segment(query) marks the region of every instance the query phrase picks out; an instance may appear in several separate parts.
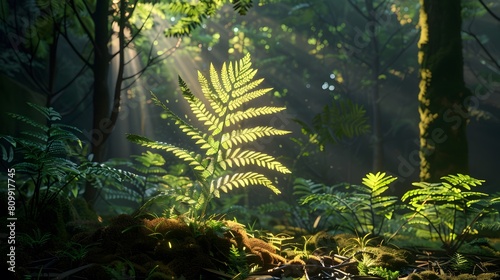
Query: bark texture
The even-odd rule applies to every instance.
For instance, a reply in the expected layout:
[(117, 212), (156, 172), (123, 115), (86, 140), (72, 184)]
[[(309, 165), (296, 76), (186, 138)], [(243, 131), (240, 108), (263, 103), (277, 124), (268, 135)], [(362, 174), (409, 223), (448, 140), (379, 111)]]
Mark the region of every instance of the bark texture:
[(468, 174), (468, 149), (466, 133), (466, 127), (468, 120), (467, 104), (470, 93), (464, 83), (461, 31), (461, 0), (421, 0), (420, 19), (421, 36), (418, 45), (419, 49), (418, 58), (420, 66), (420, 92), (418, 97), (420, 120), (419, 128), (420, 132), (420, 181), (435, 182), (445, 175), (459, 173)]

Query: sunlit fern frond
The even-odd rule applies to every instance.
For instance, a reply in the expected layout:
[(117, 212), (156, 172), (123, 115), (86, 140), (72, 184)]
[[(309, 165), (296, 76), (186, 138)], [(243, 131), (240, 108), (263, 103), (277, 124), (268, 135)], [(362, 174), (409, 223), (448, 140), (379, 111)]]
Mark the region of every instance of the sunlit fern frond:
[(198, 71), (198, 79), (203, 96), (199, 97), (192, 93), (183, 79), (179, 77), (179, 84), (183, 97), (189, 105), (191, 112), (201, 124), (196, 127), (174, 113), (153, 94), (153, 102), (163, 108), (168, 119), (173, 120), (175, 124), (186, 136), (192, 140), (198, 149), (190, 151), (174, 145), (149, 139), (136, 135), (127, 135), (128, 139), (143, 146), (155, 149), (161, 149), (171, 153), (188, 163), (197, 174), (197, 178), (204, 187), (203, 191), (205, 204), (210, 201), (211, 196), (219, 197), (220, 191), (226, 192), (236, 188), (241, 188), (253, 185), (261, 185), (276, 193), (280, 192), (271, 180), (257, 170), (250, 172), (233, 173), (233, 168), (247, 167), (277, 171), (283, 173), (291, 173), (288, 169), (272, 156), (263, 152), (248, 150), (242, 146), (263, 138), (284, 135), (292, 132), (269, 126), (256, 125), (244, 127), (241, 123), (246, 120), (250, 125), (253, 119), (283, 111), (285, 107), (259, 106), (247, 107), (250, 101), (262, 96), (271, 90), (270, 88), (259, 88), (264, 79), (256, 79), (257, 70), (252, 68), (250, 55), (248, 54), (237, 62), (231, 63), (224, 63), (219, 71), (211, 64), (209, 68), (208, 78), (202, 73)]
[(221, 142), (221, 146), (226, 149), (230, 149), (234, 146), (245, 143), (249, 143), (261, 138), (268, 136), (274, 136), (285, 135), (290, 133), (289, 131), (277, 129), (273, 127), (263, 126), (256, 126), (256, 127), (241, 129), (232, 130), (231, 132), (225, 133), (223, 134)]
[(461, 174), (457, 174), (455, 175), (450, 175), (444, 176), (441, 178), (443, 181), (443, 186), (450, 188), (451, 186), (456, 187), (461, 187), (467, 190), (471, 190), (471, 187), (474, 187), (482, 185), (482, 183), (486, 181), (474, 178), (468, 175)]
[(398, 179), (390, 175), (386, 175), (386, 173), (377, 172), (376, 174), (370, 173), (365, 176), (366, 177), (362, 179), (362, 184), (369, 188), (372, 192), (372, 197), (376, 197), (383, 193), (384, 192), (389, 188), (389, 184)]
[(234, 166), (238, 167), (245, 166), (253, 164), (259, 166), (264, 167), (270, 170), (274, 170), (286, 174), (291, 172), (286, 167), (276, 160), (273, 156), (260, 152), (248, 150), (242, 150), (239, 148), (233, 149), (235, 150), (227, 149), (224, 159), (218, 162), (223, 169), (231, 168)]
[[(203, 132), (197, 128), (192, 125), (188, 123), (183, 119), (175, 114), (172, 110), (166, 106), (166, 104), (159, 100), (157, 96), (152, 92), (152, 100), (154, 104), (162, 108), (166, 114), (167, 118), (173, 120), (175, 125), (177, 125), (182, 132), (189, 137), (194, 140), (196, 140), (196, 144), (206, 147), (207, 143), (209, 147), (208, 141), (209, 135)], [(182, 81), (181, 79), (178, 81)]]
[(198, 98), (192, 94), (190, 90), (187, 86), (185, 82), (179, 76), (179, 83), (183, 96), (189, 104), (192, 112), (196, 118), (206, 126), (208, 131), (212, 133), (212, 135), (219, 135), (222, 131), (222, 126), (221, 117), (225, 114), (225, 110), (224, 103), (218, 102), (217, 97), (209, 94), (204, 96), (209, 100), (211, 108), (215, 110), (215, 115), (208, 109), (203, 101)]
[(226, 193), (234, 188), (246, 187), (250, 185), (262, 185), (272, 190), (276, 194), (282, 193), (273, 185), (272, 181), (262, 174), (254, 172), (246, 172), (240, 173), (228, 174), (220, 177), (212, 181), (210, 187), (215, 196), (217, 197), (221, 196), (219, 191), (227, 192)]
[(239, 111), (233, 112), (235, 113), (230, 113), (226, 116), (225, 125), (226, 126), (228, 126), (233, 125), (242, 121), (246, 119), (247, 118), (251, 117), (251, 118), (260, 116), (273, 114), (278, 113), (286, 109), (283, 107), (276, 107), (265, 106), (256, 108), (255, 107), (249, 108), (245, 110)]
[(173, 154), (178, 158), (184, 161), (196, 171), (201, 171), (202, 178), (205, 178), (211, 174), (204, 173), (206, 167), (203, 162), (201, 158), (195, 152), (189, 151), (179, 147), (163, 142), (156, 141), (137, 135), (128, 135), (127, 138), (128, 140), (136, 143), (145, 147), (164, 150)]
[(416, 182), (412, 184), (419, 188), (407, 191), (401, 198), (402, 201), (407, 201), (410, 206), (415, 208), (418, 211), (429, 205), (435, 205), (457, 207), (469, 207), (473, 204), (479, 203), (483, 198), (489, 195), (481, 192), (470, 191), (471, 186), (480, 186), (484, 180), (475, 179), (467, 175), (458, 174), (456, 175), (450, 175), (442, 177), (442, 183)]

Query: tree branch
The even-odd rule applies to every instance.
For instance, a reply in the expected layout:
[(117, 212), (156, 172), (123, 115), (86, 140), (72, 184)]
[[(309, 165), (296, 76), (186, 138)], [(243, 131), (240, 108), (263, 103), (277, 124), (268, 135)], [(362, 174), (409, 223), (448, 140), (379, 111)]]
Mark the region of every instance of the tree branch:
[(477, 36), (473, 33), (465, 30), (461, 31), (463, 32), (475, 39), (475, 40), (481, 48), (486, 54), (493, 63), (498, 69), (500, 69), (500, 65), (487, 49)]
[(500, 21), (500, 17), (498, 16), (489, 8), (487, 6), (483, 1), (484, 0), (479, 0), (479, 1), (481, 4), (486, 10), (490, 15), (498, 21)]

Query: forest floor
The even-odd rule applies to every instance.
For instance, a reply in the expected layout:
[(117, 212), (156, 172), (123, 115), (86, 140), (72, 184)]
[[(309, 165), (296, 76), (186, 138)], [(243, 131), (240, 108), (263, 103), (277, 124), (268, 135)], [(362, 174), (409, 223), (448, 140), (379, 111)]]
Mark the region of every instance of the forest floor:
[[(306, 238), (301, 236), (294, 240), (290, 238), (287, 242), (296, 246), (279, 247), (276, 241), (272, 244), (247, 233), (244, 226), (235, 222), (211, 220), (188, 224), (181, 220), (163, 218), (141, 219), (126, 215), (120, 215), (113, 218), (109, 225), (93, 228), (83, 224), (71, 236), (68, 241), (46, 240), (42, 243), (43, 236), (33, 236), (18, 257), (17, 279), (198, 279), (246, 279), (259, 280), (282, 279), (472, 279), (500, 279), (500, 252), (487, 244), (474, 244), (480, 251), (450, 255), (441, 250), (426, 248), (383, 245), (383, 241), (375, 238), (361, 238), (345, 234), (333, 235), (321, 232)], [(500, 243), (500, 239), (491, 241)]]

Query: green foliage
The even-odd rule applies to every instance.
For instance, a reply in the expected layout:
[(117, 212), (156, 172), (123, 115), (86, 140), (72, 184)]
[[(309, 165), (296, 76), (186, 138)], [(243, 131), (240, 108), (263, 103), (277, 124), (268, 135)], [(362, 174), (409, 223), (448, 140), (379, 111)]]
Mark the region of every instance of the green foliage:
[(455, 253), (451, 259), (450, 262), (452, 263), (450, 264), (451, 268), (455, 271), (462, 272), (469, 271), (471, 267), (472, 269), (473, 264), (466, 258), (462, 255), (458, 253)]
[(413, 211), (405, 216), (410, 224), (422, 229), (421, 234), (432, 238), (434, 232), (442, 244), (443, 248), (450, 254), (456, 253), (463, 243), (474, 235), (474, 227), (480, 220), (498, 212), (492, 206), (500, 201), (499, 197), (491, 198), (491, 196), (485, 193), (475, 191), (471, 191), (472, 187), (480, 186), (485, 181), (473, 178), (468, 175), (457, 174), (442, 177), (443, 182), (437, 183), (432, 183), (422, 182), (412, 183), (419, 189), (414, 189), (405, 193), (402, 198), (403, 202), (407, 201), (407, 207)]
[(324, 216), (329, 216), (335, 218), (339, 218), (334, 222), (340, 222), (342, 227), (347, 229), (359, 235), (364, 235), (368, 233), (375, 235), (380, 234), (386, 219), (391, 219), (395, 209), (397, 198), (393, 196), (388, 196), (384, 195), (390, 185), (396, 178), (390, 175), (378, 172), (377, 174), (370, 173), (366, 175), (362, 182), (363, 185), (354, 185), (340, 184), (329, 187), (309, 181), (301, 179), (296, 180), (294, 188), (295, 194), (303, 196), (299, 202), (303, 205), (309, 205), (315, 210), (320, 210), (324, 212)]
[(62, 250), (58, 251), (57, 255), (62, 258), (67, 258), (72, 262), (78, 262), (83, 260), (87, 255), (89, 251), (89, 248), (93, 245), (87, 245), (85, 246), (79, 243), (75, 242), (69, 242), (65, 244), (66, 247)]
[(173, 174), (169, 175), (167, 170), (162, 167), (166, 164), (166, 162), (163, 156), (157, 153), (153, 153), (148, 151), (138, 155), (131, 156), (134, 160), (133, 162), (129, 160), (113, 159), (106, 162), (107, 165), (125, 167), (131, 170), (136, 176), (126, 184), (120, 183), (118, 184), (114, 184), (115, 188), (107, 188), (105, 191), (104, 196), (107, 201), (114, 201), (123, 200), (135, 203), (140, 207), (150, 198), (160, 193), (163, 186), (168, 184), (170, 179)]
[(228, 259), (229, 263), (228, 262), (229, 268), (229, 273), (233, 275), (235, 275), (231, 278), (235, 280), (238, 279), (247, 279), (247, 278), (250, 273), (250, 268), (248, 264), (247, 265), (246, 255), (244, 251), (239, 249), (233, 244), (232, 243), (229, 253)]
[(245, 15), (248, 11), (253, 5), (252, 0), (233, 0), (233, 6), (236, 11), (241, 15)]
[(136, 275), (136, 273), (134, 265), (128, 260), (123, 259), (125, 260), (121, 261), (117, 261), (111, 264), (103, 267), (108, 274), (111, 278), (112, 279), (135, 279)]
[[(169, 1), (169, 3), (165, 4), (165, 10), (176, 16), (176, 20), (174, 24), (164, 32), (166, 36), (180, 37), (191, 34), (194, 29), (202, 25), (204, 19), (211, 16), (215, 15), (215, 12), (227, 1), (221, 0), (214, 0), (194, 1), (188, 2), (181, 0), (177, 0), (175, 1)], [(233, 0), (233, 9), (241, 15), (245, 15), (252, 6), (252, 0)]]
[(37, 249), (41, 247), (49, 241), (51, 237), (50, 233), (42, 233), (40, 229), (37, 228), (33, 230), (33, 235), (31, 235), (24, 233), (20, 234), (21, 245), (22, 244), (33, 249)]
[(374, 267), (368, 267), (365, 275), (371, 275), (380, 277), (387, 280), (395, 280), (399, 279), (399, 271), (392, 271), (386, 268), (378, 266)]
[(297, 121), (302, 127), (305, 134), (309, 135), (309, 138), (323, 150), (326, 143), (330, 143), (335, 144), (345, 138), (351, 138), (367, 134), (370, 128), (366, 114), (366, 110), (361, 106), (347, 99), (340, 99), (338, 100), (333, 100), (331, 104), (324, 105), (322, 112), (314, 116), (311, 126), (301, 121)]
[(132, 174), (101, 164), (92, 162), (82, 155), (84, 149), (82, 143), (76, 135), (79, 131), (78, 129), (61, 123), (61, 115), (52, 108), (47, 108), (36, 104), (28, 103), (34, 110), (40, 114), (40, 121), (19, 114), (9, 113), (11, 117), (25, 124), (29, 128), (21, 131), (17, 137), (9, 136), (0, 136), (10, 144), (8, 148), (3, 147), (4, 150), (13, 150), (14, 154), (7, 158), (12, 169), (15, 169), (15, 176), (19, 203), (24, 211), (24, 215), (29, 218), (35, 220), (61, 195), (77, 197), (83, 182), (90, 181), (96, 184), (102, 183), (102, 178), (112, 178), (119, 181), (129, 178)]
[[(261, 89), (257, 88), (264, 79), (253, 79), (258, 71), (251, 68), (250, 54), (248, 54), (236, 63), (223, 64), (220, 74), (211, 64), (208, 79), (199, 71), (198, 78), (204, 96), (205, 102), (192, 93), (183, 80), (179, 77), (179, 84), (184, 98), (188, 103), (193, 114), (203, 127), (198, 128), (178, 116), (153, 94), (153, 102), (162, 108), (169, 119), (173, 120), (178, 128), (196, 144), (198, 150), (190, 150), (167, 143), (153, 140), (137, 135), (127, 135), (128, 140), (146, 147), (154, 149), (160, 149), (171, 153), (188, 164), (196, 175), (196, 181), (190, 189), (200, 189), (196, 192), (191, 192), (187, 195), (177, 195), (176, 200), (189, 203), (193, 206), (192, 212), (199, 212), (200, 218), (204, 216), (209, 203), (215, 197), (220, 197), (220, 192), (228, 192), (235, 188), (243, 188), (252, 185), (262, 185), (279, 195), (279, 190), (267, 176), (256, 170), (265, 169), (286, 174), (289, 170), (272, 156), (265, 153), (247, 149), (243, 146), (265, 137), (284, 135), (291, 132), (268, 126), (255, 126), (246, 128), (242, 128), (242, 122), (266, 115), (277, 113), (285, 109), (284, 107), (274, 107), (268, 106), (243, 108), (243, 105), (250, 105), (250, 102), (268, 93), (272, 89), (268, 88)], [(239, 171), (246, 167), (253, 166), (251, 171)]]

